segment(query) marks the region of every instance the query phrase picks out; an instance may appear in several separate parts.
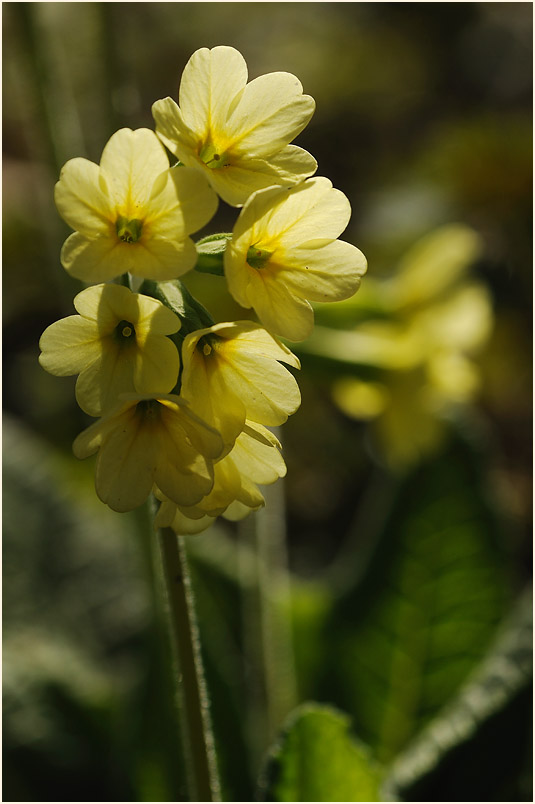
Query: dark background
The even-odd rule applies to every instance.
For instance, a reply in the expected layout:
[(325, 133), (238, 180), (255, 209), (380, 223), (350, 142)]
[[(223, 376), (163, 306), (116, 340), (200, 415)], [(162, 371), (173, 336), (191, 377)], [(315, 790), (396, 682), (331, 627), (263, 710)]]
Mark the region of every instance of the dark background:
[[(392, 275), (403, 252), (418, 238), (442, 224), (459, 221), (472, 226), (483, 238), (484, 251), (473, 272), (491, 291), (495, 326), (479, 364), (482, 384), (472, 416), (428, 466), (415, 466), (410, 477), (392, 474), (369, 444), (367, 425), (345, 417), (334, 404), (329, 390), (339, 368), (303, 355), (301, 408), (281, 431), (289, 470), (285, 487), (288, 556), (296, 591), (292, 610), (279, 615), (296, 632), (297, 701), (313, 698), (337, 704), (355, 718), (355, 728), (385, 762), (391, 758), (374, 736), (351, 680), (358, 670), (334, 671), (326, 654), (347, 657), (368, 639), (361, 606), (370, 609), (405, 543), (403, 523), (419, 519), (438, 489), (449, 488), (448, 510), (463, 509), (467, 488), (481, 503), (472, 519), (494, 544), (478, 542), (496, 595), (488, 599), (472, 663), (453, 668), (439, 700), (417, 716), (409, 731), (413, 734), (454, 694), (492, 642), (494, 631), (530, 579), (531, 450), (532, 154), (532, 5), (521, 3), (3, 3), (3, 58), (4, 569), (4, 800), (177, 800), (182, 793), (172, 712), (165, 683), (169, 663), (153, 598), (146, 514), (115, 515), (96, 500), (92, 487), (93, 464), (76, 462), (70, 451), (72, 440), (90, 421), (74, 404), (74, 379), (49, 377), (37, 364), (39, 336), (47, 325), (72, 312), (72, 297), (83, 287), (60, 268), (59, 250), (69, 231), (53, 207), (53, 186), (66, 159), (81, 155), (98, 162), (105, 143), (117, 127), (152, 127), (151, 103), (168, 95), (176, 98), (181, 71), (196, 48), (226, 44), (238, 48), (248, 63), (250, 77), (281, 69), (295, 74), (317, 102), (316, 114), (296, 142), (316, 156), (319, 172), (349, 196), (354, 214), (344, 236), (368, 257), (370, 277)], [(266, 745), (289, 708), (283, 700), (270, 732), (242, 619), (235, 617), (249, 584), (231, 572), (234, 550), (255, 545), (251, 532), (222, 526), (194, 539), (194, 560), (226, 800), (249, 800)], [(529, 756), (524, 688), (501, 714), (502, 739), (469, 743), (420, 786), (417, 800), (439, 800), (446, 788), (453, 800), (529, 800)], [(185, 280), (218, 321), (242, 317), (219, 278), (196, 275)], [(465, 773), (483, 757), (501, 757), (501, 774), (486, 788), (485, 771), (471, 780)], [(223, 204), (207, 231), (231, 230), (236, 212)], [(465, 565), (467, 589), (483, 565)], [(368, 546), (375, 538), (381, 548), (368, 566)], [(333, 643), (322, 629), (326, 623), (340, 628)], [(455, 773), (467, 784), (455, 790)]]

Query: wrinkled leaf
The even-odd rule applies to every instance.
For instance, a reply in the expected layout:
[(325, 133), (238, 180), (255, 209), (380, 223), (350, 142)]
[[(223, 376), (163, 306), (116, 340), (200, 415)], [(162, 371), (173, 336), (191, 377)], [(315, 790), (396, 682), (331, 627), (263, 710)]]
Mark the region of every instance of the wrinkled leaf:
[(202, 273), (208, 273), (220, 276), (224, 276), (224, 254), (228, 241), (232, 238), (232, 234), (224, 233), (218, 233), (201, 239), (196, 243), (196, 247), (198, 254), (198, 258), (194, 269)]
[(263, 801), (379, 801), (380, 769), (371, 759), (367, 748), (350, 734), (350, 717), (332, 708), (315, 704), (307, 704), (298, 708), (291, 716), (279, 743), (272, 751), (261, 787)]
[[(363, 582), (348, 590), (334, 609), (326, 631), (332, 645), (329, 651), (330, 668), (324, 690), (334, 696), (330, 699), (353, 714), (357, 730), (382, 762), (389, 762), (408, 742), (449, 701), (486, 652), (506, 605), (507, 567), (492, 514), (480, 491), (480, 471), (466, 445), (459, 443), (444, 458), (427, 463), (402, 483), (386, 521)], [(345, 566), (351, 566), (351, 556), (345, 556)]]
[(181, 327), (179, 331), (172, 339), (179, 338), (179, 347), (187, 334), (196, 330), (212, 326), (214, 322), (209, 312), (193, 297), (184, 284), (178, 280), (159, 282), (145, 279), (138, 291), (160, 301), (179, 316), (181, 323)]
[[(393, 796), (398, 796), (418, 779), (431, 771), (458, 746), (476, 736), (483, 724), (507, 706), (530, 681), (532, 673), (532, 641), (533, 605), (531, 589), (528, 589), (517, 603), (516, 607), (503, 624), (492, 648), (470, 679), (461, 689), (458, 696), (425, 728), (394, 763), (386, 787)], [(505, 746), (503, 730), (499, 730), (500, 757), (497, 764), (502, 763)]]

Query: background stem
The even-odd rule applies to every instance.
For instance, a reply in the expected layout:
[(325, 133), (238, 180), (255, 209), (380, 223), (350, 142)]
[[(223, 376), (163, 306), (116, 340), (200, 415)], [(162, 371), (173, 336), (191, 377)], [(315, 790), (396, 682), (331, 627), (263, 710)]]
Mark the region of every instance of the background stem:
[(251, 546), (255, 558), (253, 587), (244, 584), (243, 619), (244, 639), (248, 673), (248, 736), (253, 766), (257, 766), (289, 713), (297, 704), (297, 688), (291, 623), (289, 618), (291, 594), (286, 543), (284, 484), (280, 481), (263, 489), (267, 506), (239, 524), (240, 540)]
[(195, 617), (193, 596), (183, 536), (178, 536), (169, 528), (159, 530), (159, 540), (168, 606), (170, 628), (177, 665), (177, 677), (181, 710), (181, 722), (186, 766), (189, 771), (190, 801), (220, 801), (220, 789), (209, 709), (200, 648), (199, 634)]

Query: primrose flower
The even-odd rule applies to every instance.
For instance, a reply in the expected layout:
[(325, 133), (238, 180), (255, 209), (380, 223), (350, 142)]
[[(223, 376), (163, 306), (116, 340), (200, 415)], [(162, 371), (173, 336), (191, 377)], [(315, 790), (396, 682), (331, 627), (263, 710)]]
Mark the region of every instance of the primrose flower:
[(246, 419), (269, 426), (281, 425), (298, 408), (301, 400), (298, 386), (294, 377), (279, 361), (300, 369), (299, 361), (292, 352), (257, 324), (249, 321), (240, 321), (217, 324), (191, 333), (185, 338), (182, 350), (183, 364), (181, 394), (200, 417), (221, 433), (227, 450), (231, 448)]
[(318, 164), (308, 152), (290, 143), (308, 123), (315, 109), (315, 102), (310, 96), (302, 94), (302, 85), (295, 76), (285, 72), (276, 72), (261, 76), (248, 83), (247, 65), (241, 54), (232, 47), (220, 46), (212, 49), (202, 48), (194, 53), (184, 69), (179, 90), (179, 106), (170, 97), (157, 101), (152, 108), (157, 133), (165, 145), (186, 165), (202, 170), (223, 200), (234, 206), (241, 206), (254, 191), (273, 185), (292, 186), (315, 172)]
[(179, 353), (173, 342), (166, 336), (178, 331), (181, 326), (179, 317), (157, 300), (131, 291), (127, 287), (111, 284), (102, 284), (82, 290), (74, 299), (74, 305), (79, 314), (62, 319), (49, 326), (41, 337), (39, 363), (49, 372), (58, 376), (79, 374), (76, 384), (76, 399), (81, 408), (90, 415), (99, 416), (116, 402), (119, 394), (131, 392), (144, 393), (166, 393), (172, 390), (177, 382), (180, 364)]
[(221, 455), (223, 445), (220, 435), (191, 412), (186, 402), (176, 395), (150, 395), (124, 394), (122, 399), (110, 412), (79, 435), (74, 441), (73, 450), (77, 458), (86, 458), (98, 451), (95, 482), (97, 494), (102, 501), (119, 513), (133, 510), (145, 501), (155, 485), (177, 505), (194, 506), (212, 490), (214, 476), (213, 461)]
[(195, 246), (189, 235), (204, 226), (213, 215), (217, 207), (217, 197), (204, 178), (190, 168), (170, 169), (168, 158), (162, 145), (154, 133), (148, 129), (131, 130), (126, 128), (118, 131), (110, 138), (102, 154), (100, 166), (83, 158), (70, 159), (64, 166), (55, 189), (56, 206), (63, 219), (76, 231), (67, 238), (61, 252), (61, 263), (71, 275), (90, 283), (106, 281), (127, 272), (152, 280), (168, 280), (179, 276), (194, 267), (197, 257)]
[(263, 506), (265, 501), (256, 484), (270, 484), (286, 474), (286, 467), (280, 452), (281, 444), (271, 432), (260, 425), (247, 421), (231, 452), (225, 457), (214, 465), (214, 485), (212, 491), (195, 506), (177, 506), (157, 490), (156, 495), (162, 502), (155, 520), (155, 527), (171, 527), (178, 533), (195, 533), (203, 530), (213, 523), (217, 516), (222, 515), (229, 519), (236, 520)]
[(367, 267), (366, 259), (357, 247), (336, 238), (345, 229), (350, 217), (350, 204), (345, 195), (334, 188), (328, 178), (316, 177), (288, 190), (271, 188), (257, 192), (244, 205), (225, 251), (224, 262), (225, 274), (231, 294), (241, 306), (254, 309), (265, 327), (275, 333), (294, 341), (304, 340), (313, 329), (314, 315), (308, 300), (316, 302), (338, 301), (353, 296)]
[[(366, 378), (341, 377), (333, 385), (333, 396), (336, 403), (350, 417), (370, 421), (376, 441), (390, 466), (400, 472), (440, 447), (447, 431), (445, 420), (448, 414), (471, 402), (480, 387), (481, 377), (477, 358), (490, 337), (493, 321), (491, 297), (485, 285), (468, 277), (469, 267), (479, 255), (482, 244), (476, 232), (461, 224), (449, 224), (439, 228), (417, 241), (402, 259), (398, 269), (390, 278), (367, 282), (368, 300), (362, 315), (368, 316), (352, 331), (318, 326), (305, 348), (345, 363), (367, 366)], [(346, 303), (358, 314), (358, 299)], [(332, 314), (348, 315), (341, 304)]]

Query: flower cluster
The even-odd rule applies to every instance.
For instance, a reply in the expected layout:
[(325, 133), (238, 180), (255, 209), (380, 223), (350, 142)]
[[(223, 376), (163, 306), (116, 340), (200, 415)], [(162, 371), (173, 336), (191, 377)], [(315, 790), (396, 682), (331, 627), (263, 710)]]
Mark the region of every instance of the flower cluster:
[(381, 279), (370, 279), (366, 284), (365, 293), (333, 309), (324, 308), (323, 315), (332, 315), (332, 324), (341, 319), (356, 322), (352, 329), (337, 324), (336, 328), (318, 326), (305, 348), (336, 360), (342, 365), (355, 365), (351, 373), (342, 369), (331, 387), (334, 400), (344, 413), (353, 418), (369, 422), (375, 451), (393, 471), (402, 472), (439, 448), (447, 434), (447, 421), (467, 408), (480, 389), (481, 373), (477, 358), (489, 340), (494, 325), (490, 294), (483, 283), (471, 275), (470, 268), (482, 252), (482, 243), (477, 233), (465, 224), (445, 224), (425, 235), (406, 252), (393, 274)]
[[(338, 239), (350, 218), (350, 201), (325, 178), (312, 176), (318, 167), (313, 156), (291, 143), (309, 122), (315, 105), (294, 75), (277, 71), (248, 82), (246, 62), (237, 50), (223, 46), (196, 51), (184, 69), (177, 103), (167, 97), (152, 106), (157, 131), (120, 129), (107, 141), (99, 165), (79, 157), (66, 162), (54, 191), (57, 210), (74, 231), (66, 240), (60, 255), (66, 272), (90, 285), (74, 298), (75, 314), (51, 324), (40, 337), (40, 364), (54, 375), (77, 375), (76, 400), (86, 413), (99, 419), (75, 439), (73, 450), (79, 459), (97, 453), (96, 492), (115, 511), (126, 512), (142, 504), (152, 492), (160, 502), (155, 524), (186, 533), (201, 531), (220, 515), (236, 520), (265, 504), (258, 485), (273, 483), (286, 472), (279, 441), (267, 427), (280, 426), (301, 404), (297, 382), (287, 366), (298, 370), (300, 362), (278, 336), (298, 342), (313, 331), (312, 302), (333, 302), (355, 294), (367, 264), (358, 248)], [(178, 279), (193, 268), (224, 274), (231, 294), (242, 307), (254, 309), (260, 324), (249, 320), (216, 323)], [(191, 236), (212, 220), (219, 199), (241, 209), (233, 232), (213, 235), (194, 243)], [(170, 165), (166, 148), (179, 160)]]

